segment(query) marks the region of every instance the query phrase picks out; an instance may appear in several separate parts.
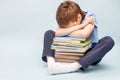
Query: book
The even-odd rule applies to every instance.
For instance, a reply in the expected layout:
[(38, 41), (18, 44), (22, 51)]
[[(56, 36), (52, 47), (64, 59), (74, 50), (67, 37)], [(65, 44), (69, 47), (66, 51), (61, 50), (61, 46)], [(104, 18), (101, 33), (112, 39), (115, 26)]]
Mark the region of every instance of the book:
[(55, 42), (53, 43), (78, 43), (78, 44), (82, 41), (78, 40), (54, 40), (56, 39), (52, 40)]
[(85, 41), (87, 39), (82, 38), (78, 37), (80, 38), (76, 37), (66, 36), (62, 36), (60, 37), (55, 37), (54, 40), (74, 40)]
[(75, 47), (71, 46), (53, 46), (52, 44), (51, 49), (67, 49), (76, 50), (83, 49), (89, 47), (87, 48), (91, 47), (91, 44), (86, 45), (88, 46), (83, 47), (73, 46)]
[(84, 56), (85, 53), (77, 53), (65, 52), (55, 52), (55, 55), (63, 55), (67, 56), (65, 55), (76, 56)]
[(55, 58), (58, 59), (70, 59), (77, 60), (81, 58), (78, 56), (74, 56), (66, 55), (68, 56), (64, 55), (55, 55)]
[(58, 62), (68, 62), (69, 63), (76, 62), (78, 60), (68, 59), (59, 59), (55, 58), (55, 61)]
[(91, 44), (89, 44), (89, 45), (83, 48), (79, 48), (71, 47), (65, 47), (61, 46), (63, 47), (57, 46), (52, 46), (51, 49), (55, 49), (55, 51), (60, 52), (79, 52), (83, 53), (87, 51), (87, 50), (91, 48)]
[(56, 42), (53, 41), (52, 46), (63, 46), (76, 47), (84, 47), (91, 43), (91, 40), (88, 39), (84, 41), (79, 41), (74, 43), (74, 41), (72, 42), (73, 41), (69, 42), (67, 42), (60, 40), (62, 41)]

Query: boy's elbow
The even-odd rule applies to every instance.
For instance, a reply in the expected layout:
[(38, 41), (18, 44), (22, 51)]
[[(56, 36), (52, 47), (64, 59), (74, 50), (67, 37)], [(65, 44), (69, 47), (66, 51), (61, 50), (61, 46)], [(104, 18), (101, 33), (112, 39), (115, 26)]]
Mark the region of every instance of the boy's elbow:
[(84, 32), (81, 34), (81, 36), (82, 38), (86, 39), (90, 36)]
[(87, 39), (88, 37), (89, 36), (83, 35), (82, 34), (82, 38)]
[(55, 36), (62, 36), (62, 34), (58, 31), (56, 31), (55, 34)]
[(57, 32), (55, 32), (55, 36), (59, 36), (59, 33)]

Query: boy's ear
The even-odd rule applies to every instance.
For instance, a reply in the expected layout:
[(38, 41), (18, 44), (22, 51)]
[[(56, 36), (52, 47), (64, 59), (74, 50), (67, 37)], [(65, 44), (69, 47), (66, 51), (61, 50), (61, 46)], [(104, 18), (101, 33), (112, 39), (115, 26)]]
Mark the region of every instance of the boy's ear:
[(78, 14), (78, 19), (76, 20), (80, 22), (82, 19), (82, 15), (80, 14)]

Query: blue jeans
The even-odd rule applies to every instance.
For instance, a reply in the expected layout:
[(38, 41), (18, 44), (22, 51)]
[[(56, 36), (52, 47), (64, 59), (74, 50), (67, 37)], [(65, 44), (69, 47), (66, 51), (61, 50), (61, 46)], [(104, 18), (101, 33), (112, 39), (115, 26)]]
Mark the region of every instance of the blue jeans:
[[(88, 51), (87, 52), (84, 56), (80, 58), (77, 62), (81, 64), (82, 66), (82, 68), (80, 69), (85, 70), (87, 69), (89, 65), (94, 65), (99, 63), (105, 55), (107, 53), (111, 50), (114, 45), (114, 40), (109, 36), (105, 36), (107, 37), (104, 37), (98, 41), (98, 43), (92, 48)], [(51, 45), (55, 36), (55, 32), (51, 30), (49, 30), (45, 32), (44, 37), (44, 44), (43, 49), (42, 60), (46, 62), (47, 62), (46, 56), (48, 56), (55, 57), (54, 53), (55, 51), (51, 49)]]

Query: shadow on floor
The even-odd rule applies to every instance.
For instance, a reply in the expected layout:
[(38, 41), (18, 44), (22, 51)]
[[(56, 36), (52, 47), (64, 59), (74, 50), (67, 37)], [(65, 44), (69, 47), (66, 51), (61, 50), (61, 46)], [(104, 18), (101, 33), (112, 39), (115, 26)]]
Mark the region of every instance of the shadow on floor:
[(99, 71), (103, 70), (101, 71), (110, 69), (110, 66), (108, 66), (104, 64), (100, 63), (101, 64), (93, 65), (89, 66), (88, 69), (84, 70), (86, 71), (79, 70), (76, 72), (84, 73), (88, 73), (98, 71)]

